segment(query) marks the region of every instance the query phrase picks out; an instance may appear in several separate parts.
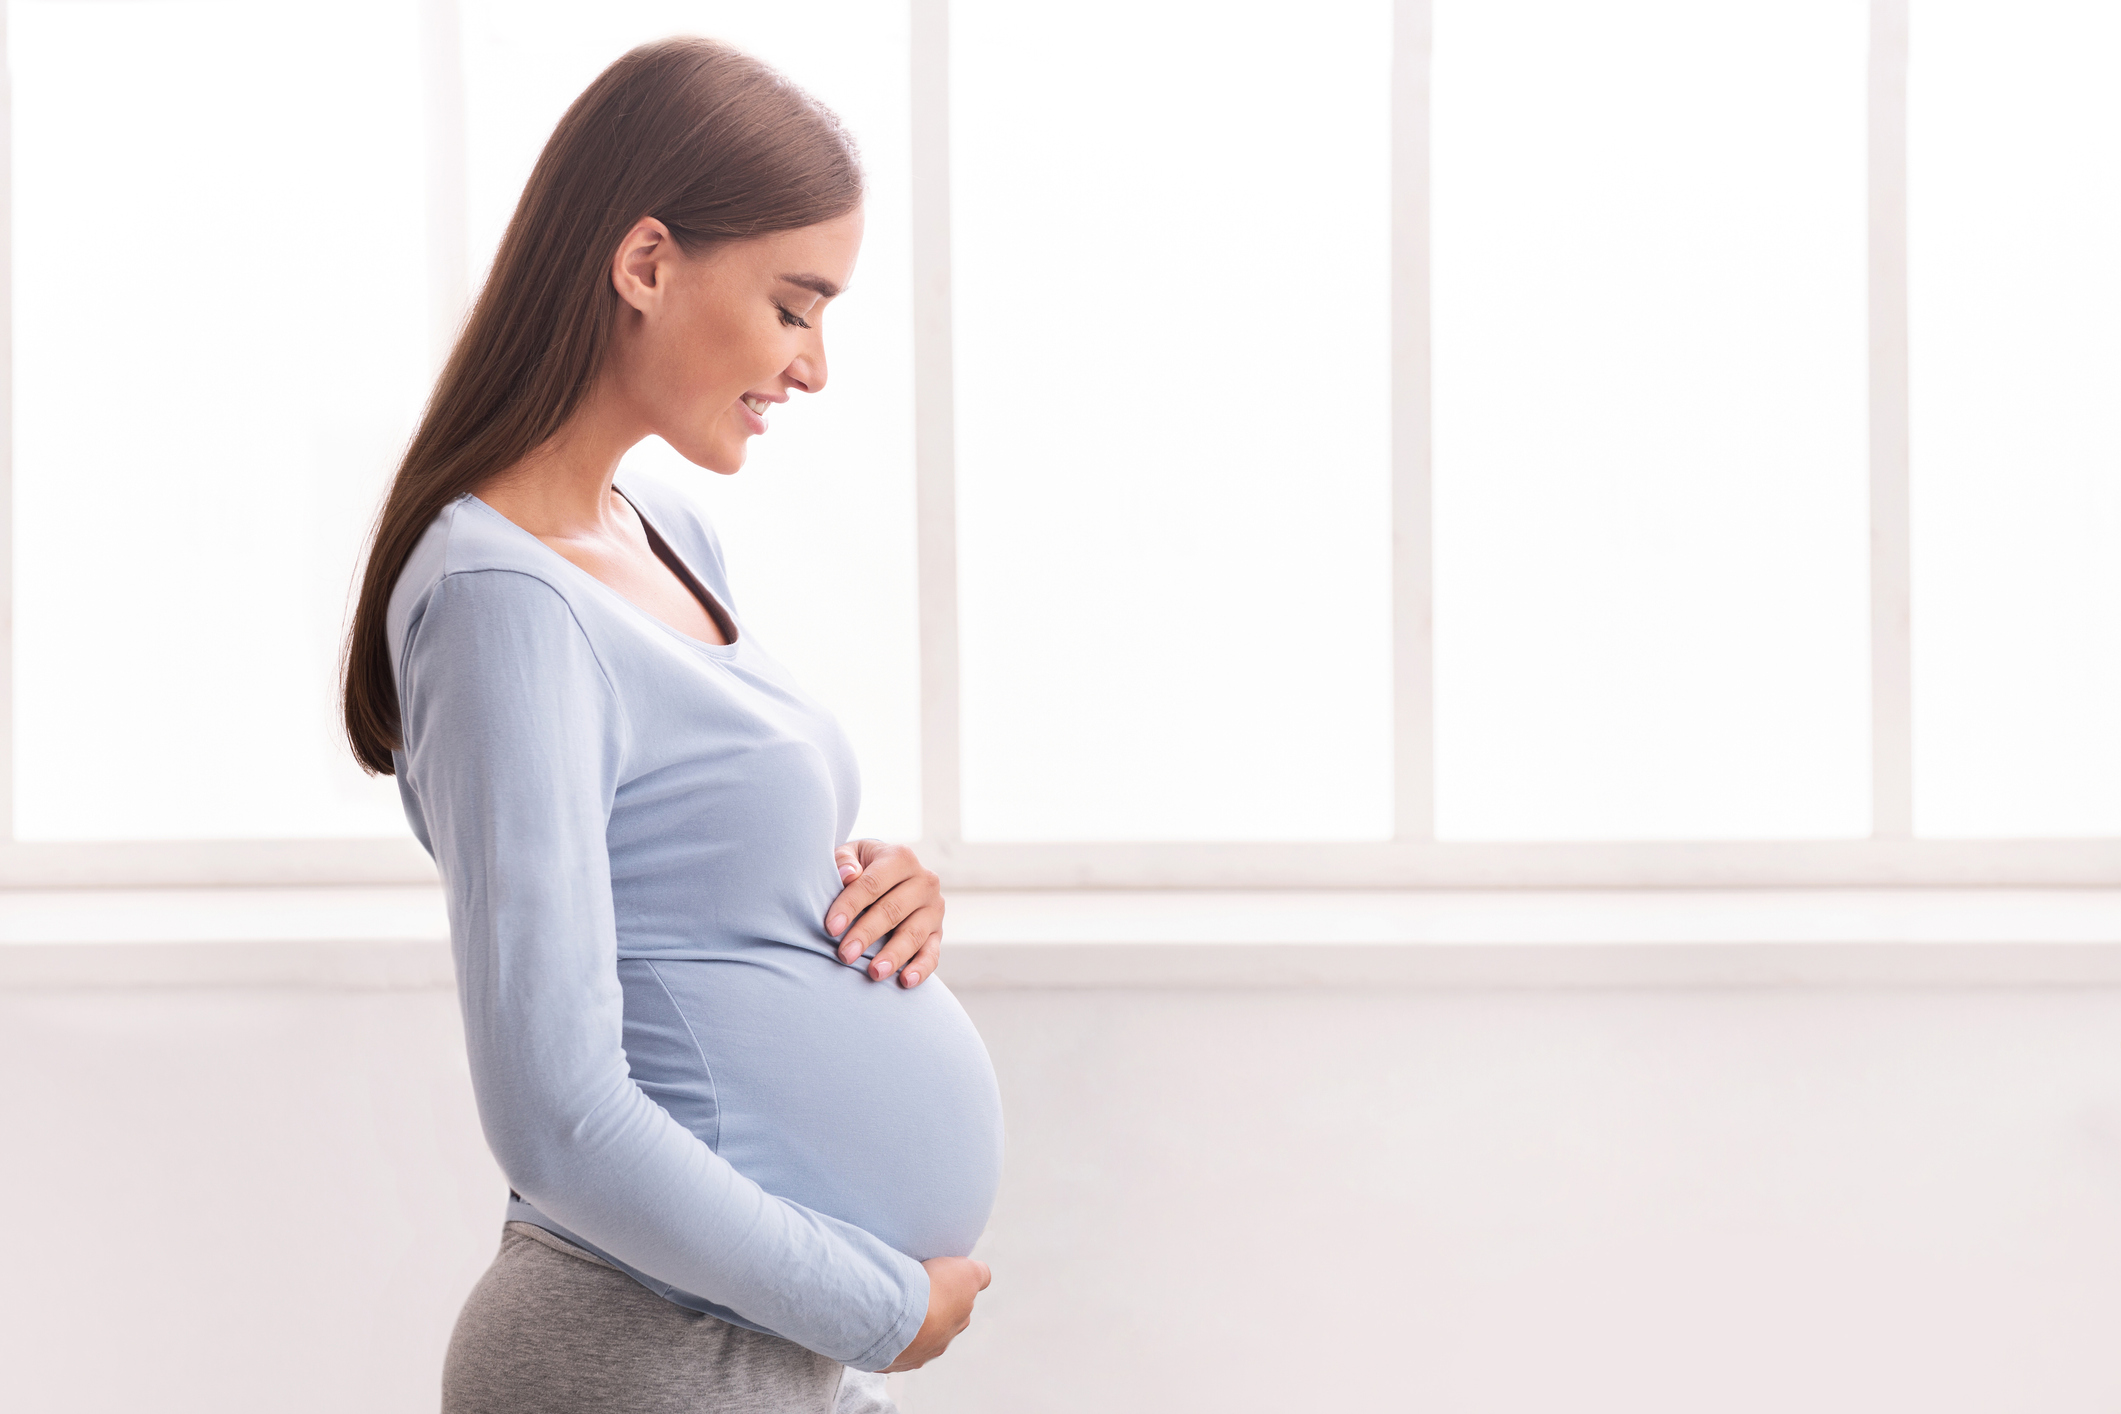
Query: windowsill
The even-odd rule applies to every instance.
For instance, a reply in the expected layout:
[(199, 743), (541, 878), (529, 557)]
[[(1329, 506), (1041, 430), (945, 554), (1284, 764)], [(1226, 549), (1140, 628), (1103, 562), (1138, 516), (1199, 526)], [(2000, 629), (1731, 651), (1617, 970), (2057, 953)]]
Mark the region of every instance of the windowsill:
[[(2121, 889), (1831, 890), (953, 892), (943, 975), (956, 989), (1017, 988), (1956, 986), (2121, 984)], [(430, 886), (0, 891), (0, 988), (253, 987), (443, 990), (453, 985), (440, 892)]]

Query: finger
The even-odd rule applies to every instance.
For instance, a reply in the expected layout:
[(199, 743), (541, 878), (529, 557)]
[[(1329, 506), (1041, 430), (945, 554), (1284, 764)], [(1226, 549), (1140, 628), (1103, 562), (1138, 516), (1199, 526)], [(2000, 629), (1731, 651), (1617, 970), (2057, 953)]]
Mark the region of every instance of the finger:
[[(830, 922), (843, 916), (837, 904), (828, 913), (828, 935), (841, 939), (838, 951), (841, 960), (850, 964), (872, 944), (918, 908), (931, 904), (940, 911), (942, 901), (939, 877), (933, 872), (920, 867), (910, 851), (902, 851), (902, 858), (890, 867), (893, 873), (910, 867), (910, 871), (883, 890), (878, 900), (859, 912), (859, 917), (842, 932), (832, 932)], [(871, 862), (849, 892), (886, 867), (880, 858)], [(883, 907), (885, 898), (890, 900), (890, 908)]]
[(872, 980), (881, 980), (906, 963), (939, 929), (942, 914), (940, 908), (931, 904), (916, 908), (892, 930), (891, 939), (870, 962), (869, 971)]
[(923, 908), (932, 909), (935, 916), (923, 927), (913, 928), (911, 938), (917, 942), (922, 934), (940, 926), (943, 906), (939, 880), (933, 872), (922, 869), (888, 889), (883, 897), (864, 911), (844, 935), (838, 951), (842, 960), (850, 964), (886, 933), (893, 931)]
[(892, 931), (923, 904), (918, 888), (909, 883), (902, 883), (889, 890), (860, 914), (844, 935), (838, 948), (842, 960), (851, 963), (886, 933)]
[(826, 930), (828, 936), (839, 938), (855, 917), (915, 871), (918, 862), (905, 857), (911, 853), (886, 846), (865, 860), (861, 872), (852, 879), (827, 909)]
[(843, 844), (834, 850), (834, 859), (841, 883), (845, 885), (859, 873), (861, 868), (855, 848), (850, 844)]
[(942, 934), (938, 931), (928, 935), (920, 949), (899, 974), (901, 985), (906, 988), (912, 988), (920, 984), (923, 979), (933, 975), (939, 965)]
[(990, 1266), (983, 1261), (972, 1259), (979, 1275), (979, 1289), (983, 1291), (991, 1284), (992, 1275)]
[(916, 953), (929, 934), (908, 921), (894, 929), (889, 940), (868, 963), (867, 970), (871, 981), (879, 981), (891, 975)]

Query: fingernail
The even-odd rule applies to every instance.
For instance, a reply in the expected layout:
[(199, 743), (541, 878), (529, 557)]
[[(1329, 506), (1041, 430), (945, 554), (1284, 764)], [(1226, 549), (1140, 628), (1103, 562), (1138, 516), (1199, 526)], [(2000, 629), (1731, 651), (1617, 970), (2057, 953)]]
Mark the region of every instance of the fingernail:
[(858, 949), (852, 945), (844, 945), (839, 949), (838, 956), (843, 963), (851, 964), (860, 954)]
[(851, 865), (842, 865), (839, 871), (840, 878), (844, 884), (853, 879), (859, 871)]
[(910, 970), (904, 974), (903, 984), (908, 987), (916, 985), (920, 979), (920, 974), (918, 970)]
[(875, 980), (882, 980), (889, 975), (893, 969), (893, 965), (887, 961), (879, 960), (879, 962), (872, 965), (872, 975)]
[(828, 919), (827, 930), (829, 935), (838, 937), (845, 928), (848, 920), (844, 914), (837, 914)]

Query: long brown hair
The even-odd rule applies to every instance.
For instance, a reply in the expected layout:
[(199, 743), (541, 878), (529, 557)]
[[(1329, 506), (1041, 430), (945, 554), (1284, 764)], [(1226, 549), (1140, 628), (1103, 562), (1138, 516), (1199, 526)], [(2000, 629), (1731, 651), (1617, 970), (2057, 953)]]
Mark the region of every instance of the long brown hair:
[(601, 371), (619, 302), (607, 269), (620, 240), (642, 216), (657, 216), (688, 255), (722, 242), (808, 226), (846, 214), (862, 199), (862, 178), (853, 142), (832, 113), (765, 64), (713, 40), (674, 38), (635, 48), (608, 67), (568, 109), (544, 147), (505, 233), (492, 267), (405, 453), (375, 525), (342, 666), (344, 724), (354, 756), (372, 773), (390, 774), (401, 737), (398, 696), (384, 626), (390, 593), (420, 535), (446, 505), (552, 437), (575, 411)]

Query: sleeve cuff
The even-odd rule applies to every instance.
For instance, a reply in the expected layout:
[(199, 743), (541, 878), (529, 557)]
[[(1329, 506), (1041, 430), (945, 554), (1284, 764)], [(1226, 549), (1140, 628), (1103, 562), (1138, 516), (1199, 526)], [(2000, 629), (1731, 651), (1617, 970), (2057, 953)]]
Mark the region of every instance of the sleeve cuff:
[(844, 1363), (857, 1370), (874, 1373), (883, 1370), (913, 1341), (925, 1320), (930, 1298), (930, 1285), (926, 1269), (909, 1258), (904, 1259), (912, 1266), (912, 1278), (908, 1284), (905, 1303), (893, 1327), (859, 1357)]

